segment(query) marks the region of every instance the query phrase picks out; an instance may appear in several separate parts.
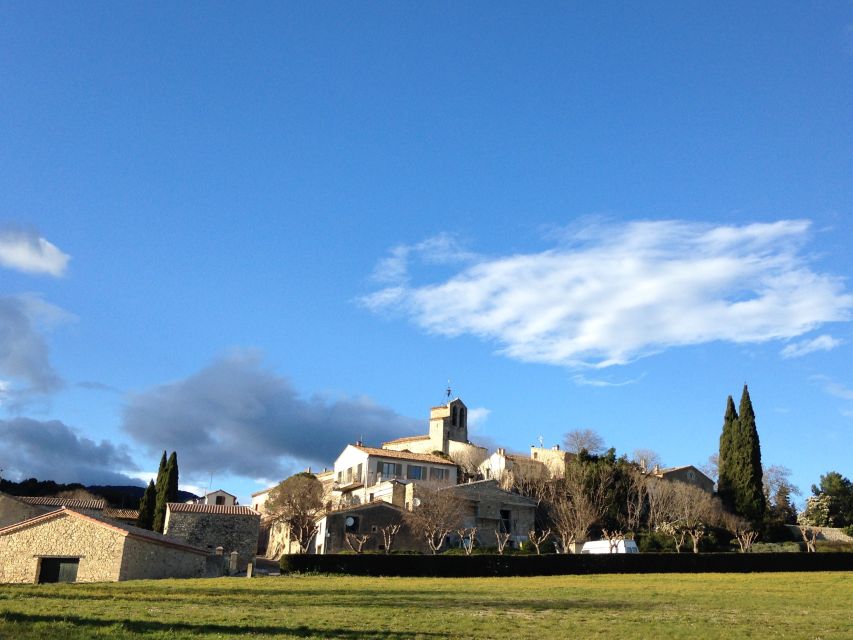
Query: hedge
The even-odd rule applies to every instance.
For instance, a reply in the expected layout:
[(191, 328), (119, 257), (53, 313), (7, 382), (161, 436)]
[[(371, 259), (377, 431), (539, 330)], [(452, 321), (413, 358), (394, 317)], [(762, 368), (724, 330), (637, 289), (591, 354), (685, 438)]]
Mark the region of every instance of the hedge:
[(445, 555), (378, 555), (374, 554), (352, 555), (335, 554), (321, 555), (284, 555), (280, 562), (282, 573), (335, 573), (374, 576), (472, 577), (620, 573), (655, 573), (754, 572), (853, 571), (853, 553), (700, 553), (641, 553), (630, 554), (502, 555), (449, 556)]

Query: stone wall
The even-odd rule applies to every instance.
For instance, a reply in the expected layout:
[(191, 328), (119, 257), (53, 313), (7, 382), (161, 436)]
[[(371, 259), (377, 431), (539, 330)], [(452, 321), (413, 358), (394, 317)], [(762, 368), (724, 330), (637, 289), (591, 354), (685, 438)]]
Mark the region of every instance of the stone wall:
[(114, 581), (119, 579), (125, 537), (119, 532), (78, 517), (62, 515), (43, 522), (0, 536), (0, 583), (32, 583), (37, 581), (41, 556), (52, 557), (80, 557), (76, 582)]
[(181, 578), (204, 577), (206, 568), (207, 554), (198, 553), (129, 537), (125, 539), (119, 580), (140, 579)]
[(233, 551), (238, 551), (238, 571), (245, 571), (248, 563), (253, 561), (256, 554), (259, 535), (260, 515), (237, 515), (212, 513), (175, 512), (169, 511), (164, 533), (188, 544), (212, 551), (221, 546), (226, 556)]

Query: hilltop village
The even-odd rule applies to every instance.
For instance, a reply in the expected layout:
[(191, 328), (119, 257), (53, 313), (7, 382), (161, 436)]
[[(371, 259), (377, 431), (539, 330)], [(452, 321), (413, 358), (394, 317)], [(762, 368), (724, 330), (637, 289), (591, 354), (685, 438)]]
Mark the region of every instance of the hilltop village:
[[(517, 492), (518, 481), (560, 479), (576, 454), (553, 447), (531, 446), (529, 456), (508, 453), (503, 447), (491, 452), (468, 439), (468, 409), (460, 397), (430, 409), (428, 433), (385, 441), (377, 447), (358, 442), (346, 445), (331, 468), (311, 474), (323, 484), (323, 506), (306, 525), (311, 530), (306, 544), (301, 547), (294, 531), (267, 508), (274, 486), (253, 494), (250, 507), (239, 505), (235, 496), (220, 489), (188, 503), (168, 503), (163, 534), (135, 527), (138, 511), (108, 508), (104, 500), (15, 496), (0, 493), (0, 582), (111, 581), (144, 578), (212, 576), (253, 572), (257, 558), (278, 559), (282, 554), (304, 552), (318, 554), (345, 552), (390, 550), (389, 529), (394, 531), (394, 550), (428, 551), (427, 541), (407, 525), (406, 515), (425, 508), (421, 503), (429, 491), (461, 504), (459, 535), (446, 535), (447, 545), (465, 545), (465, 531), (495, 536), (501, 549), (524, 547), (536, 530), (537, 500)], [(711, 495), (715, 482), (692, 465), (665, 469), (653, 468), (645, 471), (648, 477), (690, 484)], [(577, 551), (568, 545), (559, 552)]]

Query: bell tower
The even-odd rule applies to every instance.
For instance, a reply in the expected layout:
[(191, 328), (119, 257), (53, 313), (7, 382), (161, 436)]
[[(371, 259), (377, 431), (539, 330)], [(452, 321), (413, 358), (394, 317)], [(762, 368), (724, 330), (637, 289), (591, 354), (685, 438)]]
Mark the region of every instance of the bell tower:
[(467, 426), (468, 410), (465, 404), (458, 397), (443, 405), (432, 407), (430, 411), (430, 429), (429, 434), (433, 449), (448, 453), (448, 441), (454, 441), (468, 443), (468, 430)]

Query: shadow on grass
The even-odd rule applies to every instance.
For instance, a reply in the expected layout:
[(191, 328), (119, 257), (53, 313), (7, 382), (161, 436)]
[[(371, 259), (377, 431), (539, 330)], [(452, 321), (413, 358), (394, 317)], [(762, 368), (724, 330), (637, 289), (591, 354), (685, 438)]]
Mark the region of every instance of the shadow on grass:
[[(91, 630), (93, 633), (96, 628), (120, 627), (124, 630), (137, 634), (186, 632), (198, 637), (209, 635), (232, 637), (246, 634), (275, 636), (316, 637), (350, 639), (377, 637), (400, 640), (413, 637), (413, 631), (397, 632), (389, 630), (358, 630), (335, 628), (313, 628), (305, 625), (287, 626), (267, 626), (204, 624), (194, 624), (183, 622), (173, 622), (143, 621), (135, 620), (125, 621), (85, 618), (77, 616), (55, 616), (15, 613), (0, 614), (0, 620), (24, 625), (35, 624), (71, 624), (79, 627), (81, 631)], [(445, 633), (418, 631), (415, 635), (426, 637), (446, 637)]]

